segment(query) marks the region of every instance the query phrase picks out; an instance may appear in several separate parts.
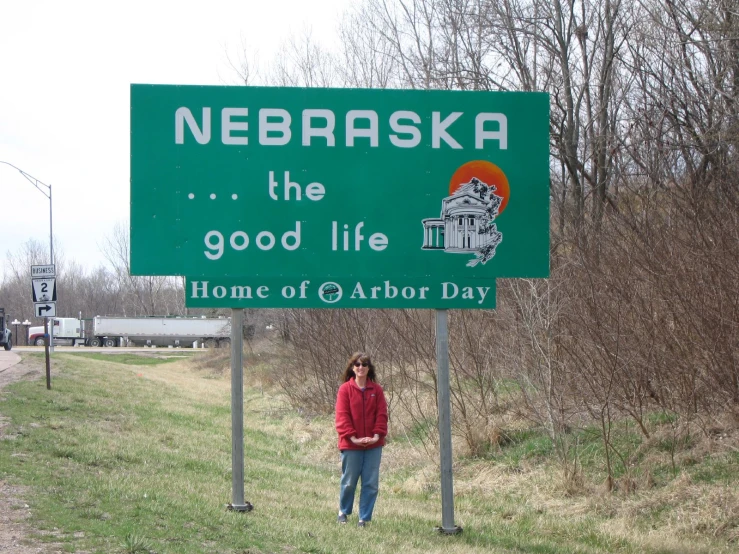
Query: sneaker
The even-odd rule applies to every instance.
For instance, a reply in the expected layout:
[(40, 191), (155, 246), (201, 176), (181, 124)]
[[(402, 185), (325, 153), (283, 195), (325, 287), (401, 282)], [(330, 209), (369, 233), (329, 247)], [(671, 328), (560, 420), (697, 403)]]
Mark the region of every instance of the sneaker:
[(366, 522), (361, 520), (359, 520), (357, 526), (361, 528), (367, 527), (366, 526)]
[(340, 513), (337, 518), (337, 522), (340, 524), (346, 524), (347, 522), (347, 515), (342, 513)]

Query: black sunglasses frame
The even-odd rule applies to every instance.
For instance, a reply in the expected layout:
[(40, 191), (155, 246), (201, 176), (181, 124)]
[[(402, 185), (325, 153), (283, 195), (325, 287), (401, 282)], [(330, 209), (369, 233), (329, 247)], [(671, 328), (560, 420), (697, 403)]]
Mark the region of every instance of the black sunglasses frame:
[(364, 367), (368, 367), (369, 363), (367, 362), (363, 362), (355, 361), (353, 365), (355, 366), (353, 367), (360, 367), (360, 366)]

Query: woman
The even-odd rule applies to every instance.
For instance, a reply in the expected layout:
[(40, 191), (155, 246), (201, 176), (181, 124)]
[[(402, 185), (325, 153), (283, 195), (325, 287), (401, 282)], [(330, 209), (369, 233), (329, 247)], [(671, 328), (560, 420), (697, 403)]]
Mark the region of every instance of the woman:
[(359, 504), (359, 527), (364, 527), (372, 518), (373, 511), (379, 488), (379, 469), (387, 428), (388, 417), (387, 405), (382, 388), (376, 382), (375, 369), (368, 354), (361, 352), (357, 352), (351, 356), (345, 369), (337, 396), (335, 421), (342, 464), (342, 474), (340, 492), (338, 522), (343, 524), (347, 523), (347, 516), (352, 513), (356, 488), (360, 477), (362, 481)]

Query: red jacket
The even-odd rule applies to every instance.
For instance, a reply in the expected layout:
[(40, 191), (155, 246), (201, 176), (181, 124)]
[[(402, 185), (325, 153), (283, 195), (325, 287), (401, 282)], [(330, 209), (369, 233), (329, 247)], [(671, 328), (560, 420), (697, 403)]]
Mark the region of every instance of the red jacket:
[[(336, 421), (336, 429), (339, 437), (338, 446), (340, 450), (363, 450), (384, 446), (387, 433), (388, 414), (386, 401), (381, 385), (368, 380), (364, 391), (358, 388), (353, 377), (340, 386), (337, 397), (335, 421)], [(350, 437), (362, 438), (374, 436), (376, 434), (380, 436), (379, 441), (369, 446), (356, 445), (351, 442)]]

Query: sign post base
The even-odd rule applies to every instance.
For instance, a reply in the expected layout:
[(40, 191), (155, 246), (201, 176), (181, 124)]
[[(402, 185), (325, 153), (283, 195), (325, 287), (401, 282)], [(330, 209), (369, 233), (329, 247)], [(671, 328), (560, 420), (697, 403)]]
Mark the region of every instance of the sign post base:
[(457, 535), (462, 533), (463, 529), (462, 527), (456, 526), (451, 528), (437, 527), (434, 528), (435, 531), (441, 534), (448, 535)]
[(226, 505), (227, 510), (231, 511), (240, 512), (249, 512), (254, 509), (253, 505), (249, 502), (245, 502), (245, 504), (241, 504), (237, 505), (230, 503)]

